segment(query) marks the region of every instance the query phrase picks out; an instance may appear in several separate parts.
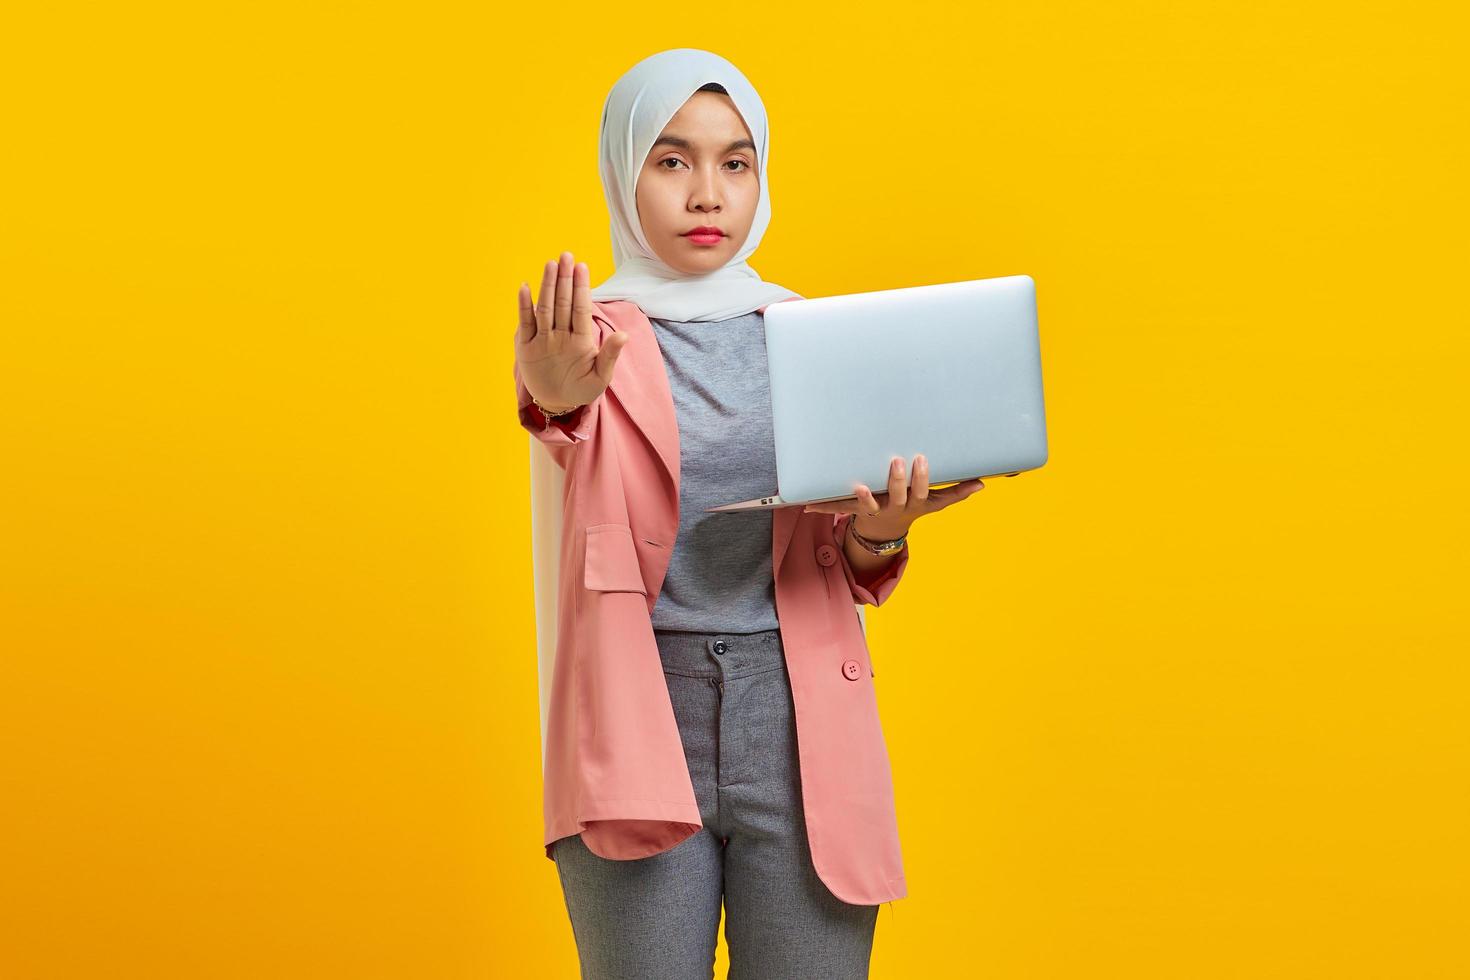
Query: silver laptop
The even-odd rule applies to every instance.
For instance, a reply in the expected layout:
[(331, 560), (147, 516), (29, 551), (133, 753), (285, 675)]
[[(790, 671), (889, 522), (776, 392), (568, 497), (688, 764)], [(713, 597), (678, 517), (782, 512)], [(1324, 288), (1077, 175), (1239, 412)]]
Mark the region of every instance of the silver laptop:
[(1028, 274), (773, 303), (764, 312), (778, 486), (767, 496), (710, 507), (707, 512), (777, 507), (854, 497), (857, 484), (866, 484), (876, 495), (886, 492), (890, 458), (902, 456), (908, 469), (918, 452), (928, 457), (930, 487), (976, 478), (1016, 475), (1042, 466), (1048, 458), (1034, 282)]

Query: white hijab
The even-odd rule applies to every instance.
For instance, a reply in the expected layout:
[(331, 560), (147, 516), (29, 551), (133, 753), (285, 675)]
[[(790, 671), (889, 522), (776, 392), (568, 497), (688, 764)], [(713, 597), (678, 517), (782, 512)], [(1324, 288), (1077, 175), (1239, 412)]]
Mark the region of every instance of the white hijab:
[[(768, 168), (769, 142), (765, 108), (755, 89), (734, 65), (718, 55), (698, 49), (682, 48), (659, 52), (634, 65), (614, 84), (605, 101), (600, 141), (600, 170), (610, 215), (615, 273), (590, 292), (594, 301), (632, 300), (650, 317), (679, 321), (719, 321), (744, 314), (798, 293), (766, 281), (744, 260), (755, 251), (770, 221)], [(636, 206), (636, 181), (653, 143), (669, 120), (702, 85), (718, 81), (727, 91), (757, 144), (759, 199), (750, 232), (740, 250), (721, 268), (698, 276), (675, 270), (657, 257), (644, 236)]]

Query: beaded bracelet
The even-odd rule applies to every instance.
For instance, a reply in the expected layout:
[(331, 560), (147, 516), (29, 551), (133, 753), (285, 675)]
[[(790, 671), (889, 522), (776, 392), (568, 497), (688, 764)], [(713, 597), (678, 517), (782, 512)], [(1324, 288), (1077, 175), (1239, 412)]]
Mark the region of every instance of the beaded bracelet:
[(869, 553), (879, 557), (886, 557), (901, 551), (906, 539), (906, 534), (888, 541), (873, 541), (860, 534), (855, 528), (855, 516), (848, 521), (847, 531), (858, 543), (861, 547)]

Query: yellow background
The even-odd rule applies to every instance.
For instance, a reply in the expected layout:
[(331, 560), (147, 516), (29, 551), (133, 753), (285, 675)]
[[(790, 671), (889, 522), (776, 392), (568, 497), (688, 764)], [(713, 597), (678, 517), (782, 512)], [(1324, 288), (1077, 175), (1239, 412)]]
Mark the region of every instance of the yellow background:
[(378, 978), (575, 977), (576, 954), (554, 866), (543, 856), (525, 432), (516, 426), (511, 371), (516, 288), (563, 248), (588, 261), (596, 283), (613, 271), (595, 150), (603, 97), (621, 72), (657, 49), (697, 45), (731, 58), (760, 90), (770, 113), (773, 222), (752, 263), (765, 277), (811, 296), (1027, 272), (1039, 290), (1051, 462), (916, 525), (906, 581), (868, 621), (893, 764), (911, 896), (880, 910), (874, 978), (1446, 978), (1470, 975), (1466, 573), (1466, 86), (1464, 25), (1450, 4), (642, 5), (303, 4), (35, 4), (0, 31), (4, 153), (0, 167), (0, 976), (7, 978)]

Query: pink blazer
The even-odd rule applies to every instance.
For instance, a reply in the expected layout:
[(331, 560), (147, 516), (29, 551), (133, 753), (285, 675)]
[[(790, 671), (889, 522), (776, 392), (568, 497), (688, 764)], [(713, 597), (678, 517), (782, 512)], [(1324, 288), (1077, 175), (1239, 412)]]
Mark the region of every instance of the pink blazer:
[[(606, 392), (563, 423), (547, 424), (514, 367), (520, 424), (544, 444), (565, 474), (555, 663), (551, 681), (544, 765), (544, 842), (548, 859), (555, 840), (578, 833), (592, 852), (608, 859), (636, 859), (670, 849), (703, 827), (650, 621), (679, 524), (679, 444), (675, 409), (660, 348), (648, 318), (631, 300), (594, 304), (594, 319), (604, 340), (613, 326), (630, 335)], [(872, 667), (855, 602), (881, 605), (900, 581), (909, 557), (907, 545), (874, 581), (859, 580), (841, 547), (847, 516), (804, 512), (795, 506), (774, 510), (772, 544), (775, 598), (795, 710), (805, 823), (815, 871), (836, 897), (848, 903), (875, 905), (906, 895), (889, 760), (876, 700)]]

